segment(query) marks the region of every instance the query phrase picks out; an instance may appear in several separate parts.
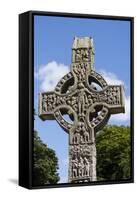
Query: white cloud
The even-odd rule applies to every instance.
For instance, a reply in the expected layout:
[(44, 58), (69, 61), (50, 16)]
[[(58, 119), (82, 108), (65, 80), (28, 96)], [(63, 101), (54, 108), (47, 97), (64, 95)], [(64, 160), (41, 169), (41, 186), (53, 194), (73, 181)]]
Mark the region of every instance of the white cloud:
[(125, 98), (125, 113), (118, 114), (112, 115), (111, 114), (110, 122), (117, 122), (115, 121), (119, 122), (126, 121), (130, 120), (130, 96), (126, 97)]
[(35, 72), (34, 74), (35, 78), (39, 79), (40, 81), (40, 90), (43, 91), (50, 91), (55, 89), (55, 87), (60, 79), (66, 74), (69, 72), (69, 67), (63, 64), (58, 63), (55, 61), (53, 61), (47, 64), (48, 65), (43, 65), (39, 68), (38, 72)]
[(103, 77), (109, 85), (124, 85), (124, 82), (122, 80), (118, 79), (118, 78), (115, 74), (110, 72), (106, 72), (105, 70), (99, 70), (99, 72)]

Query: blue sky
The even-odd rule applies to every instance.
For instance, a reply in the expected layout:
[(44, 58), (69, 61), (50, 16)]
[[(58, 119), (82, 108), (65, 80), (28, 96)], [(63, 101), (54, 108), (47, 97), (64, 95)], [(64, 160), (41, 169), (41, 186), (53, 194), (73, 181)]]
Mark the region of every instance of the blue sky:
[[(34, 79), (34, 106), (37, 114), (38, 112), (38, 93), (41, 91), (46, 91), (53, 90), (56, 84), (61, 77), (69, 71), (69, 67), (71, 63), (71, 50), (74, 36), (81, 37), (89, 36), (93, 37), (94, 42), (95, 54), (95, 67), (96, 71), (100, 73), (105, 77), (109, 84), (124, 84), (125, 90), (125, 94), (126, 114), (120, 114), (113, 116), (110, 120), (108, 124), (129, 125), (130, 117), (129, 115), (130, 111), (130, 21), (107, 20), (91, 19), (67, 18), (63, 17), (43, 16), (35, 16), (34, 19)], [(61, 182), (67, 182), (68, 160), (67, 162), (68, 154), (68, 136), (57, 123), (55, 120), (51, 121), (43, 121), (36, 117), (35, 118), (34, 128), (38, 131), (41, 138), (50, 147), (55, 150), (57, 155), (59, 159), (59, 168), (60, 166), (59, 174), (61, 178)]]

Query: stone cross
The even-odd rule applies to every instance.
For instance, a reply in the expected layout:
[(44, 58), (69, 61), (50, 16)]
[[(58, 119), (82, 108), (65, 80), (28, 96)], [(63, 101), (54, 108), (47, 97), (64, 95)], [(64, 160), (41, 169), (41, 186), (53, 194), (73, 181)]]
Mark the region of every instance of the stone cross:
[[(78, 38), (75, 36), (72, 49), (72, 61), (71, 68), (70, 72), (63, 77), (58, 83), (55, 88), (55, 91), (40, 93), (39, 100), (39, 117), (43, 120), (56, 120), (63, 129), (68, 133), (69, 137), (69, 182), (81, 182), (96, 181), (96, 144), (95, 140), (97, 132), (105, 126), (109, 119), (111, 114), (124, 113), (124, 93), (123, 86), (119, 85), (107, 85), (107, 83), (101, 75), (95, 71), (94, 64), (94, 54), (93, 39), (89, 37)], [(64, 115), (68, 115), (73, 122), (67, 121)]]

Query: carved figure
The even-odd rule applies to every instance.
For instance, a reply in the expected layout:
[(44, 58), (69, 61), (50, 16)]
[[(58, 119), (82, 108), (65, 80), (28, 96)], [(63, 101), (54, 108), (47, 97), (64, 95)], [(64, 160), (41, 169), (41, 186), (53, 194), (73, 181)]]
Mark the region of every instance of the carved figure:
[(82, 156), (81, 158), (80, 156), (78, 168), (78, 173), (79, 177), (83, 177), (84, 171), (84, 164)]
[(90, 167), (88, 159), (85, 157), (84, 158), (84, 174), (85, 176), (89, 176), (90, 170), (90, 168), (88, 167)]
[(72, 160), (72, 177), (75, 178), (78, 176), (78, 159), (77, 158), (74, 160)]

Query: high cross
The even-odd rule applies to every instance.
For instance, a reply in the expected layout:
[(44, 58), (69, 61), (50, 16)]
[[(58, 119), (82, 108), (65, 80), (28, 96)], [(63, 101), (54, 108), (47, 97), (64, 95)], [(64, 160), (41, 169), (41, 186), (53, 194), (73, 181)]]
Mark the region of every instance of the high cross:
[[(111, 114), (124, 113), (124, 94), (122, 85), (107, 85), (107, 83), (101, 75), (95, 71), (94, 64), (94, 53), (93, 40), (91, 37), (87, 37), (79, 38), (75, 37), (72, 48), (72, 58), (71, 71), (62, 78), (55, 87), (55, 91), (40, 93), (39, 98), (39, 117), (43, 120), (51, 120), (55, 119), (64, 130), (68, 133), (69, 139), (69, 170), (68, 181), (72, 183), (73, 182), (81, 182), (96, 181), (96, 144), (95, 140), (97, 132), (105, 126), (109, 119)], [(63, 116), (68, 114), (72, 122), (69, 121)]]

